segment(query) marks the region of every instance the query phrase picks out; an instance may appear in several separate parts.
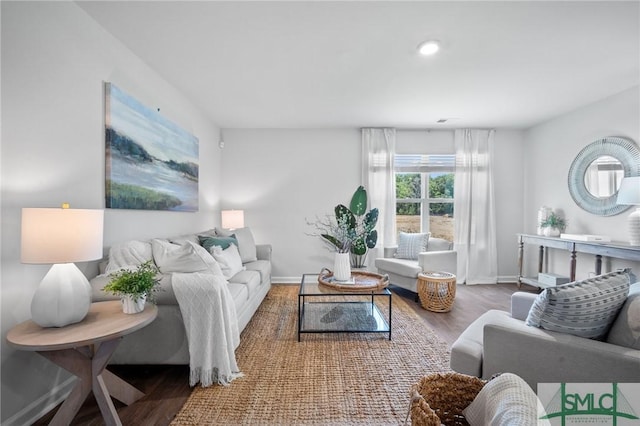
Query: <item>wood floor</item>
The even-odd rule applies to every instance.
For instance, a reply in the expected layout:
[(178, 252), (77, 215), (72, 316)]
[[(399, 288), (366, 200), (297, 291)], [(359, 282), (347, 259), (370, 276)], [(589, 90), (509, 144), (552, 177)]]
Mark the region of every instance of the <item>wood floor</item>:
[[(114, 400), (114, 402), (123, 425), (168, 425), (185, 402), (191, 391), (188, 385), (188, 366), (109, 366), (110, 370), (145, 393), (147, 395), (128, 407)], [(424, 310), (415, 300), (415, 294), (399, 288), (391, 287), (394, 294), (404, 299), (433, 330), (450, 345), (471, 322), (483, 313), (491, 309), (510, 310), (510, 295), (518, 290), (516, 284), (499, 284), (495, 285), (458, 286), (453, 309), (447, 313), (435, 313)], [(71, 425), (103, 425), (101, 414), (95, 401), (91, 395), (87, 400)], [(47, 425), (55, 414), (56, 408), (34, 424), (36, 425)], [(533, 287), (523, 286), (521, 291), (537, 292)]]

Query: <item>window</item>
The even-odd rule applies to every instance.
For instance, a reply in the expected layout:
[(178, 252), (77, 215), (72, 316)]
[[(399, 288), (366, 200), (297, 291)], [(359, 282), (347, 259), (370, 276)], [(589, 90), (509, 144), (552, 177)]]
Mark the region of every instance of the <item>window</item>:
[(396, 154), (394, 163), (396, 182), (396, 224), (398, 232), (431, 232), (432, 236), (453, 241), (454, 225), (453, 199), (455, 155), (404, 155)]

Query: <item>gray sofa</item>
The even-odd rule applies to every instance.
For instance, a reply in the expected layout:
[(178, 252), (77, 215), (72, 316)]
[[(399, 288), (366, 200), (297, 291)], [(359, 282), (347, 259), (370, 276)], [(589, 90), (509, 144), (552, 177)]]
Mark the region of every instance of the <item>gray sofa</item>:
[[(172, 274), (160, 274), (160, 282), (161, 290), (157, 292), (155, 297), (159, 315), (152, 323), (123, 339), (110, 362), (112, 364), (189, 364), (189, 355), (188, 344), (182, 317), (172, 286)], [(242, 264), (246, 268), (228, 279), (228, 286), (236, 308), (239, 330), (243, 330), (249, 322), (271, 287), (271, 246), (266, 244), (254, 245), (257, 259)], [(102, 288), (108, 283), (110, 278), (107, 274), (102, 274), (90, 280), (93, 301), (115, 300), (119, 298), (103, 292)], [(185, 241), (199, 241), (196, 234), (167, 239), (179, 244)], [(100, 272), (104, 272), (106, 261), (102, 263)]]
[[(490, 310), (473, 322), (452, 345), (450, 366), (454, 371), (487, 379), (496, 373), (509, 372), (519, 375), (535, 390), (538, 383), (581, 382), (640, 382), (640, 316), (640, 282), (630, 286), (629, 295), (604, 342), (525, 325), (525, 321), (530, 308), (537, 295), (523, 292), (513, 293), (511, 301), (511, 313), (498, 310)], [(626, 333), (624, 345), (619, 344), (621, 332)]]
[(390, 283), (411, 291), (417, 294), (417, 280), (418, 274), (424, 271), (442, 271), (456, 274), (457, 264), (457, 253), (452, 247), (452, 243), (447, 240), (439, 238), (429, 238), (426, 252), (418, 253), (418, 260), (408, 259), (396, 258), (397, 247), (388, 247), (384, 249), (384, 258), (376, 258), (375, 263), (378, 273), (388, 275)]

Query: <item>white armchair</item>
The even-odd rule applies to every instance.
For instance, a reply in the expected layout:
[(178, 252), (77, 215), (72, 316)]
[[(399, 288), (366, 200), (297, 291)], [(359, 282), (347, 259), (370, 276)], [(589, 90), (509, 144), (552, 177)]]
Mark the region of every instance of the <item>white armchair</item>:
[(452, 243), (446, 240), (438, 238), (429, 238), (426, 252), (419, 253), (417, 260), (395, 258), (397, 247), (389, 247), (384, 249), (384, 258), (379, 258), (374, 261), (379, 274), (388, 274), (390, 283), (411, 291), (417, 294), (417, 280), (418, 274), (424, 271), (441, 271), (456, 274), (457, 266), (457, 253), (452, 247)]

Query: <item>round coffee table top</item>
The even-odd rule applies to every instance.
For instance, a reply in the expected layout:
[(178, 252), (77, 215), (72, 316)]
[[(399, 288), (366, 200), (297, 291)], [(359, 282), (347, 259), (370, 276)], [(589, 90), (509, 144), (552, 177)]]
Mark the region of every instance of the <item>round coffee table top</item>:
[(80, 322), (62, 327), (43, 328), (30, 320), (18, 324), (9, 331), (6, 338), (11, 345), (21, 350), (40, 351), (49, 351), (84, 346), (124, 336), (144, 327), (153, 321), (157, 315), (157, 307), (152, 304), (147, 304), (143, 312), (135, 314), (125, 314), (122, 309), (122, 303), (118, 300), (92, 303), (87, 316)]

